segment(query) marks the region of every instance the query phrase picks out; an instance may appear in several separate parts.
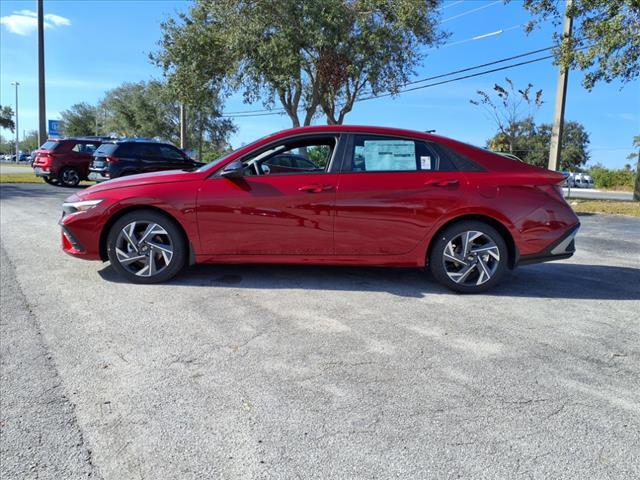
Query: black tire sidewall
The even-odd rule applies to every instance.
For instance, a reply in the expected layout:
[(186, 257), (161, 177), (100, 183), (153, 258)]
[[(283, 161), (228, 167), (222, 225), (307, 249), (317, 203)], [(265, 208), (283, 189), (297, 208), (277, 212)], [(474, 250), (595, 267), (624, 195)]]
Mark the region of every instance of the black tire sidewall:
[[(506, 243), (503, 237), (495, 228), (488, 224), (480, 221), (472, 220), (465, 220), (456, 223), (448, 227), (438, 234), (430, 251), (429, 258), (429, 267), (432, 274), (437, 281), (452, 290), (462, 293), (479, 293), (484, 292), (494, 287), (501, 279), (504, 275), (508, 267), (508, 251)], [(442, 259), (444, 250), (448, 242), (457, 235), (465, 231), (471, 230), (479, 231), (485, 233), (492, 238), (498, 247), (501, 260), (496, 271), (490, 280), (479, 286), (467, 286), (458, 284), (448, 277)]]
[[(158, 212), (149, 210), (138, 210), (125, 214), (112, 225), (107, 238), (107, 254), (113, 268), (122, 276), (133, 283), (150, 284), (164, 282), (178, 274), (185, 264), (188, 255), (187, 248), (187, 243), (182, 232), (174, 220), (168, 216)], [(161, 225), (167, 232), (171, 238), (174, 248), (174, 252), (172, 260), (169, 266), (159, 274), (152, 277), (143, 277), (137, 276), (124, 268), (117, 259), (115, 251), (115, 243), (120, 230), (133, 221), (150, 221)]]

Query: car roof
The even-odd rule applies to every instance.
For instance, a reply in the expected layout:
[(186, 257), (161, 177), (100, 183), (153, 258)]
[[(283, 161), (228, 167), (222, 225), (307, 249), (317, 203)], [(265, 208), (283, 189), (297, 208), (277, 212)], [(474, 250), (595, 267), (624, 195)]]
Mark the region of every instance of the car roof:
[(446, 138), (441, 136), (421, 131), (389, 127), (358, 125), (316, 125), (312, 126), (297, 127), (283, 130), (270, 135), (276, 137), (301, 134), (324, 133), (362, 133), (378, 135), (403, 136), (417, 137), (429, 140), (434, 140)]

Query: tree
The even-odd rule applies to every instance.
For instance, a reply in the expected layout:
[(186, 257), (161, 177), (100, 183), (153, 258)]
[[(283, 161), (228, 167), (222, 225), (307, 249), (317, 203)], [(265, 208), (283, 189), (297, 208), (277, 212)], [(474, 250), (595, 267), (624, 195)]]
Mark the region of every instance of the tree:
[(496, 125), (503, 142), (507, 145), (509, 153), (515, 154), (517, 139), (523, 136), (522, 129), (532, 128), (533, 122), (533, 114), (542, 104), (542, 89), (532, 94), (533, 85), (529, 83), (525, 89), (517, 89), (509, 78), (506, 78), (507, 88), (494, 83), (493, 95), (482, 90), (477, 90), (478, 100), (470, 99), (471, 103), (477, 106), (482, 106)]
[(14, 113), (10, 106), (4, 106), (4, 107), (0, 105), (0, 127), (3, 128), (8, 129), (13, 133), (15, 129), (15, 124), (13, 119)]
[[(108, 92), (100, 105), (106, 116), (105, 130), (121, 136), (158, 138), (179, 143), (179, 104), (168, 87), (161, 82), (153, 80), (148, 82), (126, 83)], [(207, 149), (219, 150), (226, 147), (226, 139), (235, 128), (230, 120), (221, 118), (216, 107), (210, 104), (201, 107), (198, 111), (191, 110), (187, 120), (187, 129), (194, 133), (196, 138), (201, 138), (199, 147), (201, 159)]]
[[(552, 124), (542, 124), (537, 127), (531, 118), (516, 123), (514, 130), (517, 134), (513, 139), (513, 154), (530, 164), (542, 167), (547, 166), (551, 141)], [(575, 170), (586, 163), (589, 159), (588, 147), (590, 142), (589, 136), (583, 125), (574, 121), (565, 122), (562, 139), (563, 149), (560, 168), (564, 170)], [(498, 132), (495, 136), (488, 141), (487, 145), (491, 150), (505, 152), (509, 151), (509, 144), (507, 138), (502, 132)]]
[[(170, 20), (163, 24), (163, 37), (160, 51), (152, 56), (170, 78), (183, 79), (187, 84), (186, 90), (199, 91), (211, 82), (215, 84), (227, 77), (230, 91), (241, 90), (246, 102), (262, 101), (265, 107), (270, 108), (278, 101), (294, 126), (309, 125), (320, 107), (327, 116), (328, 123), (342, 123), (358, 97), (369, 87), (370, 92), (395, 91), (405, 82), (422, 57), (422, 46), (435, 44), (444, 37), (436, 31), (438, 0), (397, 0), (393, 2), (386, 0), (268, 0), (257, 2), (233, 0), (198, 0), (189, 13), (181, 15), (178, 22)], [(195, 71), (202, 65), (204, 72)]]
[(20, 150), (24, 152), (29, 153), (36, 149), (40, 146), (38, 142), (38, 134), (37, 130), (33, 130), (28, 132), (26, 136), (20, 142)]
[(97, 107), (91, 105), (87, 103), (84, 102), (72, 105), (69, 109), (61, 112), (61, 118), (63, 125), (65, 135), (72, 136), (83, 136), (96, 134), (97, 126)]
[[(608, 83), (617, 78), (626, 83), (636, 79), (640, 73), (640, 2), (636, 0), (574, 0), (566, 14), (574, 19), (574, 33), (570, 41), (562, 42), (562, 33), (554, 33), (557, 48), (555, 49), (556, 61), (566, 69), (577, 68), (585, 72), (583, 84), (590, 91), (597, 82), (603, 81)], [(561, 23), (564, 15), (563, 7), (564, 3), (553, 0), (524, 0), (523, 5), (534, 17), (527, 27), (528, 32), (540, 21), (552, 19), (555, 24)]]

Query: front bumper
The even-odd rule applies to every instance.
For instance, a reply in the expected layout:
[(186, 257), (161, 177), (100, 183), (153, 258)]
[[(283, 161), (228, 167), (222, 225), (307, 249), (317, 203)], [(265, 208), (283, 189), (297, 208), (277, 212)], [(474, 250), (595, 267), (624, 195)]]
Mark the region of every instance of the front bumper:
[(567, 231), (564, 235), (554, 242), (542, 252), (531, 255), (524, 255), (519, 257), (517, 264), (519, 266), (558, 260), (570, 258), (575, 253), (575, 237), (579, 229), (580, 225), (579, 223)]
[(61, 242), (62, 250), (66, 253), (77, 258), (88, 260), (101, 260), (100, 251), (100, 236), (104, 223), (102, 215), (98, 214), (89, 215), (84, 213), (67, 215), (63, 214), (59, 222), (61, 229)]

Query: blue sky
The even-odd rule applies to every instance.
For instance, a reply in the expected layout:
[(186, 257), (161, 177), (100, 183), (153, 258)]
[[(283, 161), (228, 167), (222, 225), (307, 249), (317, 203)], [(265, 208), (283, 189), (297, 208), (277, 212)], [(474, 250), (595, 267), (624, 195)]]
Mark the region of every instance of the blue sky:
[[(148, 62), (148, 54), (156, 49), (160, 34), (159, 25), (166, 18), (189, 8), (189, 2), (172, 0), (160, 1), (63, 1), (45, 0), (46, 32), (47, 117), (53, 119), (58, 118), (59, 112), (78, 102), (98, 103), (106, 91), (125, 81), (147, 80), (161, 77), (161, 72)], [(495, 127), (482, 109), (468, 103), (478, 89), (488, 89), (508, 75), (519, 87), (533, 82), (535, 89), (542, 89), (545, 103), (535, 116), (538, 123), (551, 123), (558, 69), (548, 60), (509, 70), (407, 93), (394, 98), (387, 97), (357, 104), (345, 123), (394, 126), (419, 130), (436, 129), (438, 133), (481, 146), (495, 133)], [(522, 29), (530, 17), (517, 0), (505, 5), (501, 0), (455, 0), (446, 2), (441, 11), (443, 28), (451, 34), (446, 47), (428, 51), (422, 66), (417, 69), (415, 78), (424, 78), (550, 46), (554, 27), (548, 23), (527, 36)], [(611, 167), (620, 167), (627, 163), (626, 156), (632, 152), (632, 136), (640, 134), (640, 82), (623, 85), (619, 82), (598, 85), (590, 93), (581, 86), (582, 74), (573, 70), (570, 75), (565, 119), (583, 123), (591, 137), (591, 163), (599, 162)], [(20, 133), (37, 128), (37, 61), (36, 36), (30, 11), (36, 12), (36, 1), (25, 0), (0, 2), (0, 105), (14, 105), (14, 90), (10, 82), (17, 80), (21, 83), (19, 95)], [(262, 116), (236, 119), (238, 131), (230, 140), (234, 147), (274, 131), (290, 127), (287, 116)], [(226, 111), (252, 110), (263, 106), (243, 104), (238, 94), (226, 100)], [(500, 31), (504, 31), (475, 40), (471, 38)]]

